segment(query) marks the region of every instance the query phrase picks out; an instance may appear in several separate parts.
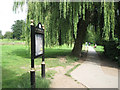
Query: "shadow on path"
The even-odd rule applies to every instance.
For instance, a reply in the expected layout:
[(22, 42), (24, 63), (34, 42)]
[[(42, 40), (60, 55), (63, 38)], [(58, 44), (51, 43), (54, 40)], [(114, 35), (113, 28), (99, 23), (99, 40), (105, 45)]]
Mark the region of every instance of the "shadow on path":
[[(103, 71), (101, 64), (101, 61), (98, 55), (95, 50), (91, 47), (89, 47), (87, 58), (85, 62), (84, 62), (78, 67), (73, 71), (71, 72), (71, 76), (76, 80), (78, 81), (89, 88), (118, 88), (118, 76), (107, 74)], [(109, 68), (106, 68), (106, 70), (109, 70)], [(118, 73), (118, 71), (114, 72), (117, 73)]]
[[(118, 69), (118, 64), (115, 61), (113, 61), (106, 57), (105, 56), (104, 54), (97, 53), (97, 52), (95, 53), (94, 51), (89, 51), (89, 59), (88, 59), (90, 62), (96, 63), (96, 64), (100, 64), (101, 66), (105, 66), (105, 67), (111, 67), (111, 68), (115, 68)], [(95, 58), (98, 57), (99, 60), (100, 60), (100, 62), (98, 62), (98, 60)], [(97, 54), (96, 53), (97, 53)]]

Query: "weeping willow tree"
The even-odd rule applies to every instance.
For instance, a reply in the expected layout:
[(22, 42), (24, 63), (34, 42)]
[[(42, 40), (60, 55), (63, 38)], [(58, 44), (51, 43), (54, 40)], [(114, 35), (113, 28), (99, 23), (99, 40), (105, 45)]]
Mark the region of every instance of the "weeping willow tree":
[[(90, 24), (94, 26), (95, 28), (96, 36), (101, 38), (99, 39), (102, 40), (108, 40), (113, 39), (114, 35), (115, 21), (115, 7), (114, 2), (101, 2), (97, 3), (89, 2), (68, 2), (64, 1), (66, 2), (27, 2), (28, 9), (27, 13), (27, 17), (25, 33), (26, 40), (29, 44), (30, 42), (30, 21), (32, 18), (35, 22), (35, 26), (39, 21), (45, 25), (45, 38), (46, 44), (45, 42), (46, 47), (50, 47), (56, 45), (61, 45), (66, 44), (70, 46), (74, 43), (74, 46), (71, 54), (77, 56), (81, 56), (82, 44), (84, 43), (86, 36), (87, 31)], [(14, 11), (16, 11), (18, 7), (22, 7), (26, 2), (14, 2), (14, 8), (13, 6)], [(108, 9), (109, 7), (110, 9), (110, 10)]]
[(115, 32), (114, 30), (115, 34), (115, 37), (118, 38), (119, 43), (120, 45), (120, 1), (119, 3), (115, 3)]
[(119, 31), (119, 14), (118, 14), (120, 10), (119, 9), (118, 2), (104, 2), (100, 3), (95, 3), (94, 7), (95, 5), (94, 13), (94, 17), (92, 21), (92, 25), (91, 26), (93, 25), (94, 26), (94, 30), (93, 35), (95, 31), (95, 37), (94, 35), (95, 39), (94, 42), (95, 42), (102, 45), (103, 43), (103, 41), (109, 41), (117, 39), (120, 34), (119, 33), (120, 29)]
[[(115, 22), (115, 16), (114, 7), (114, 3), (112, 2), (106, 2), (108, 3), (104, 2), (104, 24), (105, 22), (104, 27), (104, 39), (106, 40), (110, 40), (114, 38), (114, 34)], [(111, 9), (108, 9), (109, 8)]]

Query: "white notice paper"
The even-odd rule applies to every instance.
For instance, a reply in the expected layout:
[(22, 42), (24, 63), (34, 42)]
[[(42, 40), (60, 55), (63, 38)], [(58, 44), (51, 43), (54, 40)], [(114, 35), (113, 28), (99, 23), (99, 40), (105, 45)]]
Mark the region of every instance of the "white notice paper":
[(43, 35), (37, 34), (35, 36), (35, 54), (36, 56), (42, 54), (43, 54)]

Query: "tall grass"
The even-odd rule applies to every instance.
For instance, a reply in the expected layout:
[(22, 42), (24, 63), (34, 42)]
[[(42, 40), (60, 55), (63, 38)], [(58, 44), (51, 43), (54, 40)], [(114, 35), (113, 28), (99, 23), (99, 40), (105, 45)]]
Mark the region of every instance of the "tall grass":
[[(30, 81), (30, 73), (25, 73), (20, 76), (16, 77), (11, 77), (10, 79), (4, 80), (3, 81), (3, 88), (31, 88)], [(50, 81), (48, 79), (44, 79), (37, 75), (36, 75), (35, 79), (36, 77), (36, 88), (49, 88), (50, 86)]]

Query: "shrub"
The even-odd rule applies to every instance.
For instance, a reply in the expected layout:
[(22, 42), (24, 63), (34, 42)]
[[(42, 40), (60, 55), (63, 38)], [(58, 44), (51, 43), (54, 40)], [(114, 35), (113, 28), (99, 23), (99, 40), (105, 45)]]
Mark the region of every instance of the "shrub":
[(114, 41), (104, 41), (104, 51), (105, 55), (109, 57), (110, 58), (112, 59), (110, 60), (114, 60), (118, 61), (119, 51), (118, 47), (117, 49), (118, 43)]
[(118, 58), (117, 56), (119, 67), (120, 65), (120, 44), (118, 47), (117, 45), (118, 53)]

